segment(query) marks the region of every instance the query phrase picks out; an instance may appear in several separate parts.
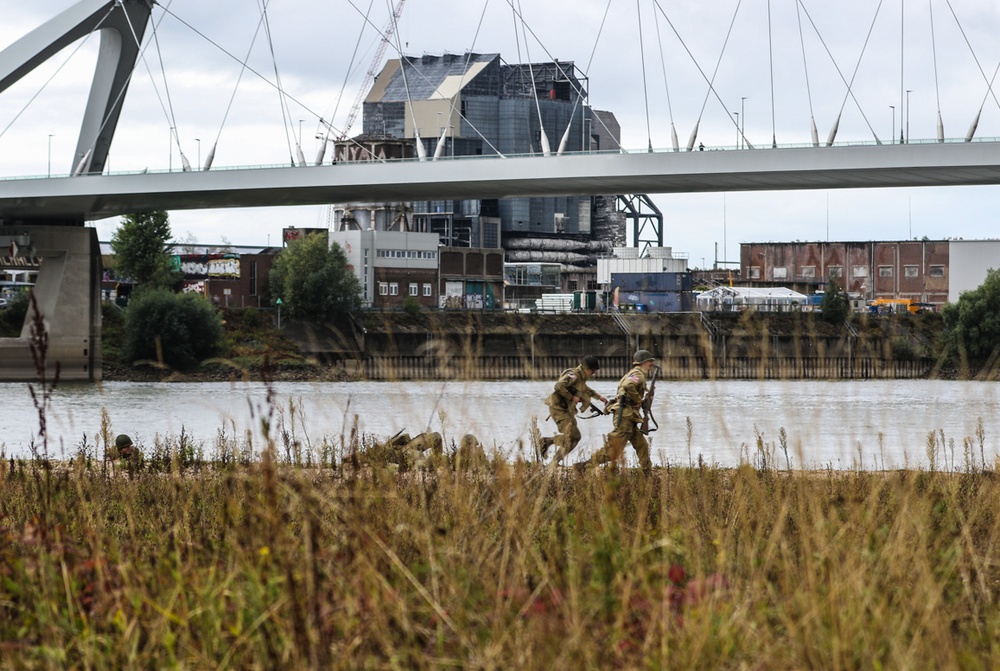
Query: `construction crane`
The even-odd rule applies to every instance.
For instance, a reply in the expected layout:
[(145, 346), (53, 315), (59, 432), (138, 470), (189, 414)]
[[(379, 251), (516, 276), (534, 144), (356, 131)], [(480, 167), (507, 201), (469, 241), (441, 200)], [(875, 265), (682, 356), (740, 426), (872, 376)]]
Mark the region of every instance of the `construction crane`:
[(394, 34), (400, 18), (405, 0), (399, 0), (388, 22), (382, 32), (382, 38), (367, 72), (365, 79), (360, 88), (357, 96), (338, 140), (345, 140), (361, 108), (369, 88), (374, 80), (380, 66), (386, 50)]

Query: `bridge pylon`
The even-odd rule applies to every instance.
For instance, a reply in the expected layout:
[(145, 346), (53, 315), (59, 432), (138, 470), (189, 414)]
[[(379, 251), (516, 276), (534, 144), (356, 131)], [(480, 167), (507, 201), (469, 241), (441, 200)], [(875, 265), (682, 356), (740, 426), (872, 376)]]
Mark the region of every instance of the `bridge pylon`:
[[(80, 226), (38, 225), (0, 225), (0, 264), (7, 266), (38, 265), (38, 275), (32, 291), (47, 334), (46, 377), (51, 381), (58, 361), (61, 381), (95, 381), (101, 380), (101, 331), (100, 290), (102, 271), (101, 255), (96, 229)], [(35, 314), (30, 307), (18, 337), (0, 338), (0, 381), (29, 381), (38, 379), (37, 365), (31, 349), (31, 327)]]

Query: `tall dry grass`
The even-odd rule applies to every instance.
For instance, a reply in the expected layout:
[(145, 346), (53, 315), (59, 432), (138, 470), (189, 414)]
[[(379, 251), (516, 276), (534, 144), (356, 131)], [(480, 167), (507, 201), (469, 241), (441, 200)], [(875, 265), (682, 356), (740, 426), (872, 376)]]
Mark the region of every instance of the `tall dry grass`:
[(629, 468), (579, 474), (541, 465), (495, 460), (479, 471), (462, 470), (446, 455), (417, 470), (402, 470), (385, 461), (384, 445), (357, 435), (334, 467), (296, 467), (269, 450), (251, 463), (213, 459), (184, 466), (180, 452), (154, 469), (149, 462), (115, 472), (83, 457), (61, 473), (35, 461), (3, 463), (0, 479), (0, 668), (832, 668), (995, 668), (1000, 660), (1000, 610), (997, 606), (1000, 483), (992, 472), (791, 472), (747, 465), (733, 469), (704, 466), (658, 469), (649, 480)]

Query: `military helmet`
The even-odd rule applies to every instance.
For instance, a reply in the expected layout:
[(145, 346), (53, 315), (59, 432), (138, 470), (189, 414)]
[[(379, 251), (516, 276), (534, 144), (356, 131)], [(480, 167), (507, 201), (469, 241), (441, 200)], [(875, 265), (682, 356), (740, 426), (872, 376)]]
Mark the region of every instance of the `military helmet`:
[(124, 434), (121, 434), (116, 437), (115, 441), (115, 445), (118, 450), (130, 447), (133, 445), (132, 441), (129, 436)]
[(632, 362), (636, 364), (641, 364), (656, 359), (648, 350), (641, 349), (641, 350), (636, 351), (632, 358)]
[(585, 368), (589, 369), (593, 371), (598, 371), (600, 367), (599, 361), (597, 357), (592, 355), (588, 355), (583, 358), (582, 362)]

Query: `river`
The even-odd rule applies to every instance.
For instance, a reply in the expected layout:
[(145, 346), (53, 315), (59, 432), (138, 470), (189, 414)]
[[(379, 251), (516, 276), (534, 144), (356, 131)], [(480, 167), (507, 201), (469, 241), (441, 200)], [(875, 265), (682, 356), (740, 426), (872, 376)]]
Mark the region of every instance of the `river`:
[[(650, 437), (656, 463), (686, 464), (701, 457), (706, 463), (730, 466), (756, 458), (758, 437), (773, 450), (778, 468), (788, 464), (778, 433), (785, 429), (788, 460), (793, 468), (869, 469), (929, 466), (928, 432), (936, 433), (936, 467), (964, 469), (963, 439), (972, 438), (976, 464), (982, 459), (976, 433), (978, 418), (983, 418), (985, 461), (992, 465), (1000, 442), (997, 384), (983, 382), (920, 380), (912, 381), (736, 381), (660, 382), (653, 410), (661, 428)], [(541, 400), (551, 391), (551, 382), (358, 382), (336, 383), (284, 382), (273, 384), (273, 407), (300, 441), (315, 448), (325, 439), (339, 444), (357, 414), (361, 431), (379, 436), (427, 430), (442, 431), (448, 443), (471, 431), (488, 446), (512, 458), (526, 448), (532, 416), (537, 414), (543, 433), (550, 434), (554, 427)], [(60, 459), (75, 454), (85, 435), (92, 446), (100, 429), (102, 408), (108, 411), (113, 434), (129, 433), (140, 446), (151, 446), (157, 437), (177, 436), (182, 430), (202, 445), (209, 456), (221, 428), (231, 436), (253, 431), (256, 445), (261, 445), (259, 417), (268, 410), (267, 389), (262, 383), (148, 383), (108, 382), (98, 385), (64, 385), (55, 390), (47, 416), (49, 455)], [(38, 415), (26, 384), (0, 384), (0, 447), (7, 456), (30, 456), (32, 442), (40, 447)], [(611, 424), (608, 417), (580, 421), (583, 440), (570, 462), (595, 450)], [(606, 395), (613, 392), (613, 381), (599, 381), (593, 386)], [(289, 404), (296, 405), (294, 425), (290, 421)]]

